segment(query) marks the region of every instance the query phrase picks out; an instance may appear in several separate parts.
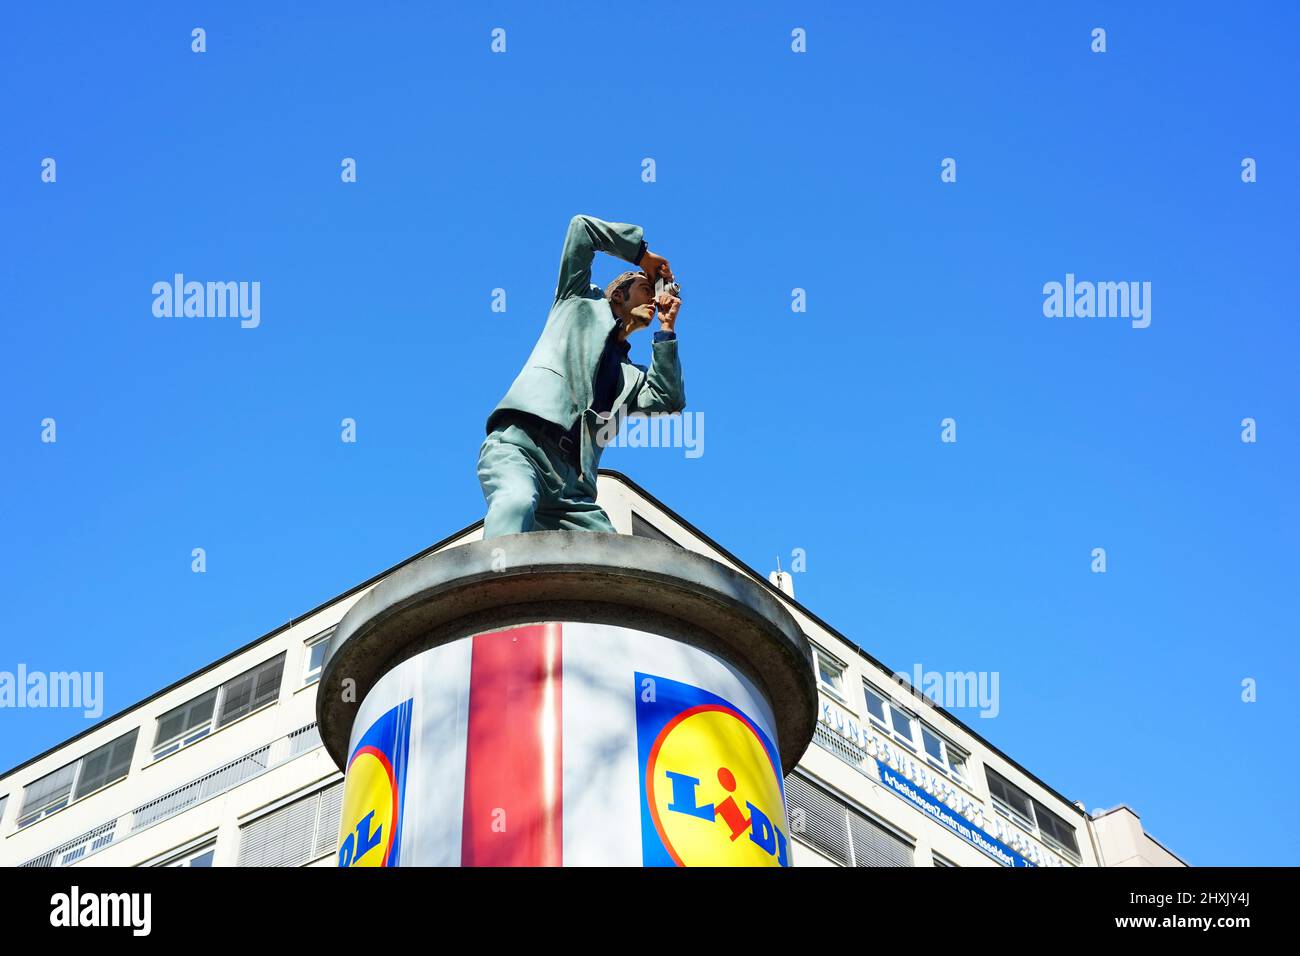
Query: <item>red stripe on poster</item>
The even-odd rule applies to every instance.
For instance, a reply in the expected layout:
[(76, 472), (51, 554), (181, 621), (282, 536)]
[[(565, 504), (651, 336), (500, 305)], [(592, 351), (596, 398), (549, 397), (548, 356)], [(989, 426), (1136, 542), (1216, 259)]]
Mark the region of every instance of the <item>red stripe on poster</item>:
[(472, 645), (461, 863), (466, 866), (562, 866), (562, 842), (561, 623), (549, 623), (511, 628), (474, 636)]

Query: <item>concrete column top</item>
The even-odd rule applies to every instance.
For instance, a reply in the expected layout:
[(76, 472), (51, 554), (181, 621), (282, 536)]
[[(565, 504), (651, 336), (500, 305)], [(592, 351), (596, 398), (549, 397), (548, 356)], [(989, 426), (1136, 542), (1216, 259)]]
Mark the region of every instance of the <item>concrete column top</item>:
[[(431, 554), (407, 564), (374, 586), (344, 616), (329, 641), (316, 700), (317, 721), (326, 750), (342, 769), (346, 761), (352, 724), (360, 701), (387, 671), (415, 653), (465, 636), (523, 621), (595, 619), (636, 628), (647, 619), (681, 624), (680, 634), (697, 635), (761, 684), (775, 715), (784, 773), (791, 771), (812, 739), (816, 718), (817, 694), (810, 645), (793, 617), (769, 590), (751, 578), (709, 558), (676, 545), (644, 537), (584, 531), (537, 531), (478, 541)], [(345, 679), (354, 682), (345, 701)]]

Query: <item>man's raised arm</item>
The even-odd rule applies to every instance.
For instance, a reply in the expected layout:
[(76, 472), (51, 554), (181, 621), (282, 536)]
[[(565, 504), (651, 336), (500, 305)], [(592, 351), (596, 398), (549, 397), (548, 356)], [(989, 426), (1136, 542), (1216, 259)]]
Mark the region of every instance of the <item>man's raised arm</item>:
[(572, 217), (565, 240), (555, 296), (557, 300), (576, 295), (585, 295), (591, 284), (591, 268), (595, 252), (601, 251), (637, 265), (645, 248), (642, 227), (625, 223), (612, 223), (581, 214)]
[(629, 398), (630, 411), (657, 413), (676, 413), (684, 410), (686, 402), (683, 378), (678, 353), (678, 344), (675, 338), (660, 338), (658, 332), (652, 346), (652, 360), (639, 387)]
[(652, 348), (652, 361), (636, 392), (630, 398), (629, 403), (635, 411), (657, 413), (673, 413), (683, 411), (686, 403), (684, 385), (678, 353), (675, 326), (681, 304), (681, 299), (663, 292), (656, 299), (659, 309), (660, 329), (655, 332)]

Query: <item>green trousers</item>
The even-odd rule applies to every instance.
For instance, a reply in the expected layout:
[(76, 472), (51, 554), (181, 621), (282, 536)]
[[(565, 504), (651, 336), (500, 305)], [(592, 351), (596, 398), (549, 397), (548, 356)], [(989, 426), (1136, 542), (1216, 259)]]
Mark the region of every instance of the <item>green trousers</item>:
[(505, 424), (497, 427), (485, 438), (479, 454), (477, 471), (487, 505), (483, 537), (487, 538), (536, 530), (578, 530), (617, 533), (607, 514), (596, 502), (595, 476), (579, 480), (578, 469), (549, 437), (542, 434), (535, 435), (520, 424)]

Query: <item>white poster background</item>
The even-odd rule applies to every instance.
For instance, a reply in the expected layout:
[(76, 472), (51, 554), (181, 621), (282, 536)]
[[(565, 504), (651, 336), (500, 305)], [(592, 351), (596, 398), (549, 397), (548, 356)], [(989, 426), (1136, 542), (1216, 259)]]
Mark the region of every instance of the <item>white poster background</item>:
[[(567, 866), (642, 866), (640, 791), (636, 728), (637, 672), (700, 687), (730, 702), (758, 724), (775, 745), (779, 746), (772, 710), (758, 689), (733, 666), (687, 643), (648, 632), (609, 624), (563, 623), (562, 632), (563, 859)], [(424, 652), (404, 662), (382, 677), (362, 702), (351, 735), (349, 756), (363, 733), (379, 717), (408, 698), (414, 699), (400, 860), (403, 866), (455, 866), (460, 865), (472, 638), (465, 638)]]

